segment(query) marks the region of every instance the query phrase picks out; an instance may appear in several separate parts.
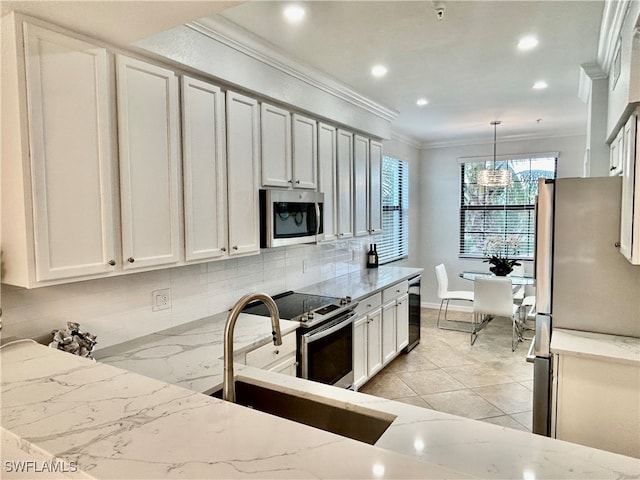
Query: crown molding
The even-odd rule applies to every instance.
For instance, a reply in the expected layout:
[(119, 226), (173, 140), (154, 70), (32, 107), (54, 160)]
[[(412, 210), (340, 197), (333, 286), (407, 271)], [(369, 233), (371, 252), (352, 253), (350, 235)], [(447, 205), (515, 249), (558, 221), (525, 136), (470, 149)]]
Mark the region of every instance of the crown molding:
[(418, 150), (421, 148), (421, 142), (407, 135), (394, 131), (392, 131), (390, 140), (403, 144)]
[(400, 113), (358, 93), (327, 74), (309, 65), (293, 59), (282, 52), (274, 45), (257, 36), (227, 19), (219, 16), (215, 18), (209, 17), (187, 23), (187, 27), (245, 55), (310, 85), (379, 117), (388, 122), (394, 121)]
[(593, 80), (599, 80), (606, 79), (608, 76), (597, 63), (586, 63), (581, 65), (579, 77), (578, 96), (584, 103), (588, 103), (591, 92), (591, 88)]
[[(552, 138), (560, 138), (580, 136), (585, 136), (585, 131), (574, 131), (568, 130), (563, 132), (558, 132), (552, 135), (546, 134), (526, 134), (503, 136), (498, 143), (499, 144), (527, 141), (551, 139)], [(457, 139), (449, 141), (445, 141), (423, 142), (419, 145), (421, 150), (437, 149), (441, 148), (460, 147), (478, 145), (493, 145), (493, 141), (485, 139)]]
[(623, 23), (630, 6), (632, 0), (606, 0), (603, 13), (600, 31), (597, 58), (598, 63), (604, 72), (609, 72), (611, 67), (618, 44)]

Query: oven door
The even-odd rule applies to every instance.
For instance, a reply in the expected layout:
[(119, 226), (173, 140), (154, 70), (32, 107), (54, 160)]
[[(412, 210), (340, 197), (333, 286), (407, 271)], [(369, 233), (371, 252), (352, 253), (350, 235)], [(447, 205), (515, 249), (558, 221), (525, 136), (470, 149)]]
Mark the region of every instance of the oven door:
[(345, 388), (351, 387), (353, 383), (353, 322), (356, 315), (352, 310), (335, 319), (302, 333), (300, 337), (300, 377), (317, 382)]

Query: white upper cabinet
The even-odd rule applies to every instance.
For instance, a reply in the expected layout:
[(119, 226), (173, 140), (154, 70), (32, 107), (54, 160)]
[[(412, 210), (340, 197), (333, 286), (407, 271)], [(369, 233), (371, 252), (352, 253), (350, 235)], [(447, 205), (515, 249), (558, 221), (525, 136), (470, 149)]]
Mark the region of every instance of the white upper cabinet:
[(353, 181), (354, 189), (353, 195), (354, 199), (354, 232), (355, 236), (361, 236), (366, 235), (370, 232), (368, 227), (369, 219), (369, 190), (368, 186), (369, 182), (369, 139), (359, 135), (354, 135), (354, 152), (353, 165), (354, 177)]
[[(24, 24), (25, 84), (12, 82), (4, 73), (11, 70), (4, 61), (17, 61), (22, 54), (18, 47), (12, 52), (3, 50), (3, 102), (2, 134), (3, 140), (2, 171), (3, 179), (3, 282), (30, 288), (44, 282), (111, 272), (116, 265), (114, 218), (114, 198), (112, 184), (114, 165), (113, 129), (109, 73), (106, 50), (76, 39), (32, 25)], [(9, 105), (26, 96), (27, 127), (16, 117), (11, 116)], [(13, 39), (3, 38), (10, 45), (21, 45), (20, 32)], [(12, 101), (4, 97), (11, 88)], [(21, 146), (28, 144), (30, 152), (25, 148), (20, 156)]]
[(219, 87), (185, 76), (182, 81), (183, 159), (184, 215), (185, 225), (185, 252), (187, 261), (226, 258), (228, 254), (227, 239), (227, 202), (226, 179), (225, 122), (225, 99), (224, 94)]
[(293, 150), (292, 154), (293, 168), (293, 188), (317, 189), (317, 167), (318, 163), (317, 156), (317, 122), (310, 118), (297, 114), (292, 114), (292, 134)]
[(610, 161), (609, 176), (615, 176), (620, 175), (622, 172), (624, 161), (624, 129), (621, 129), (616, 137), (610, 146)]
[(261, 122), (260, 126), (262, 154), (261, 184), (265, 187), (291, 187), (293, 183), (291, 147), (291, 115), (289, 111), (262, 102), (260, 106)]
[(230, 255), (254, 253), (259, 253), (260, 249), (259, 214), (259, 204), (258, 193), (259, 185), (258, 170), (260, 158), (260, 140), (259, 121), (260, 110), (257, 100), (231, 91), (227, 91), (227, 176)]
[(370, 143), (369, 181), (369, 224), (368, 226), (369, 234), (377, 234), (382, 232), (382, 162), (383, 150), (382, 143), (372, 140)]
[(640, 155), (640, 143), (638, 133), (638, 125), (640, 114), (640, 108), (634, 112), (621, 130), (620, 135), (623, 139), (619, 148), (622, 150), (622, 187), (621, 220), (620, 251), (632, 264), (640, 265), (640, 163), (638, 159)]
[(337, 194), (337, 233), (339, 238), (344, 239), (353, 237), (353, 133), (338, 128), (337, 135), (337, 172), (336, 176)]
[(117, 54), (117, 91), (121, 194), (122, 243), (125, 269), (177, 263), (180, 259), (181, 245), (180, 218), (180, 129), (178, 80), (174, 72), (157, 66)]
[(336, 173), (337, 147), (337, 132), (335, 127), (323, 123), (319, 123), (317, 144), (318, 154), (318, 183), (319, 191), (324, 194), (324, 226), (325, 242), (337, 239), (337, 220), (338, 216), (337, 205)]

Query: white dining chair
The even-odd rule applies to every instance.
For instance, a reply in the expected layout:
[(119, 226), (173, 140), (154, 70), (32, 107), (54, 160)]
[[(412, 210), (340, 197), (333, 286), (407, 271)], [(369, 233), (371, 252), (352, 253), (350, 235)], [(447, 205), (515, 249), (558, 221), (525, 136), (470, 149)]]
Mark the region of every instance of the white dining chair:
[(514, 304), (513, 297), (512, 282), (510, 278), (506, 277), (488, 277), (486, 278), (476, 278), (474, 282), (473, 327), (471, 334), (471, 345), (473, 345), (478, 336), (478, 332), (494, 317), (503, 317), (510, 318), (512, 323), (512, 351), (515, 351), (517, 346), (522, 340), (521, 324), (518, 317), (519, 306)]
[(437, 328), (452, 329), (445, 327), (440, 327), (440, 321), (441, 311), (444, 303), (445, 309), (444, 319), (447, 320), (447, 313), (450, 300), (456, 300), (473, 302), (474, 298), (474, 293), (471, 291), (464, 291), (460, 290), (456, 291), (452, 291), (448, 290), (448, 277), (444, 264), (440, 264), (435, 267), (436, 276), (438, 284), (438, 296), (441, 301), (437, 322)]

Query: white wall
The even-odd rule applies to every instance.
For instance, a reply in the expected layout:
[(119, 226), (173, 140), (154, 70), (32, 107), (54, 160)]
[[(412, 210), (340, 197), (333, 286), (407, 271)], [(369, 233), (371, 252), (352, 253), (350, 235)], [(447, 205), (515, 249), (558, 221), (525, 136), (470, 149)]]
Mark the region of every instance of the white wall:
[[(81, 330), (97, 335), (97, 349), (102, 348), (227, 310), (245, 293), (263, 291), (272, 295), (316, 283), (365, 268), (365, 246), (372, 241), (369, 236), (357, 239), (318, 246), (308, 245), (286, 247), (262, 250), (262, 254), (235, 259), (127, 275), (98, 280), (86, 281), (30, 290), (2, 284), (2, 337), (6, 339), (15, 336), (41, 339), (54, 329), (65, 328), (67, 320), (80, 323)], [(172, 306), (170, 310), (152, 311), (152, 290), (171, 288)], [(307, 269), (303, 273), (303, 260), (307, 260)]]
[[(489, 266), (480, 260), (458, 259), (459, 239), (460, 169), (457, 159), (461, 157), (479, 156), (491, 153), (491, 145), (486, 144), (427, 149), (422, 151), (418, 182), (419, 195), (419, 204), (411, 204), (421, 219), (418, 223), (419, 246), (412, 256), (412, 266), (425, 268), (422, 281), (422, 303), (439, 306), (434, 266), (443, 262), (447, 269), (450, 289), (472, 289), (471, 283), (458, 277), (459, 272), (465, 270), (487, 270)], [(499, 142), (498, 147), (499, 154), (535, 153), (540, 152), (559, 151), (557, 177), (582, 177), (586, 136), (574, 136), (514, 142)], [(524, 268), (531, 271), (530, 261)]]

